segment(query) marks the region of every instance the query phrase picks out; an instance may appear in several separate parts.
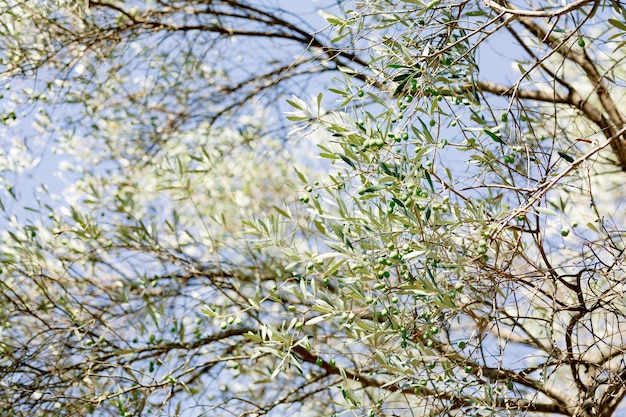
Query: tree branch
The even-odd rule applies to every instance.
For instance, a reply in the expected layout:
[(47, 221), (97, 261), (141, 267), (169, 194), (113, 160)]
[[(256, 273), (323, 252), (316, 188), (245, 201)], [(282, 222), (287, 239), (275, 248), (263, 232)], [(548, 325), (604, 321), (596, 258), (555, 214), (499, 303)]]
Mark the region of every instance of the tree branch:
[(522, 10), (509, 6), (504, 6), (492, 0), (484, 0), (487, 6), (501, 13), (507, 13), (515, 16), (528, 17), (545, 17), (549, 18), (556, 17), (569, 13), (585, 5), (594, 1), (595, 0), (578, 0), (559, 9), (548, 11)]
[[(584, 72), (586, 76), (591, 83), (598, 98), (604, 110), (608, 115), (611, 121), (603, 132), (607, 138), (614, 137), (617, 130), (620, 130), (626, 123), (625, 118), (619, 110), (615, 102), (611, 96), (602, 76), (595, 65), (591, 60), (586, 51), (581, 52), (572, 47), (565, 42), (568, 38), (564, 40), (560, 40), (551, 33), (546, 31), (543, 26), (531, 18), (520, 16), (518, 20), (532, 35), (565, 58), (577, 64)], [(618, 140), (612, 141), (612, 148), (618, 158), (619, 166), (626, 172), (626, 138), (620, 137)], [(506, 6), (512, 10), (516, 10), (515, 7), (507, 2)], [(594, 6), (598, 7), (598, 2), (594, 2)]]

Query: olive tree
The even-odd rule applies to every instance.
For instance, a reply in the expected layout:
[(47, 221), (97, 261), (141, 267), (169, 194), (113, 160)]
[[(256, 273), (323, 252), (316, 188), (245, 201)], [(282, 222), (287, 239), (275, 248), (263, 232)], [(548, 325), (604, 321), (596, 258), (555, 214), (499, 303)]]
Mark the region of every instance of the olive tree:
[[(2, 5), (3, 79), (7, 89), (3, 130), (13, 144), (6, 152), (3, 205), (7, 223), (2, 241), (1, 410), (12, 415), (279, 415), (533, 415), (616, 416), (625, 393), (624, 318), (624, 116), (623, 112), (625, 6), (615, 1), (548, 2), (368, 0), (320, 5), (325, 21), (310, 27), (304, 5), (219, 0), (135, 2), (6, 2)], [(26, 195), (27, 175), (52, 162), (60, 161), (60, 177)]]
[[(265, 296), (284, 273), (279, 248), (255, 249), (242, 223), (293, 198), (294, 165), (305, 162), (294, 157), (295, 150), (315, 150), (301, 140), (285, 138), (287, 130), (280, 103), (284, 91), (302, 93), (310, 81), (344, 62), (359, 62), (353, 55), (331, 51), (300, 16), (309, 16), (303, 6), (296, 12), (249, 2), (1, 2), (3, 102), (2, 185), (1, 302), (2, 307), (0, 411), (8, 415), (200, 415), (243, 412), (252, 404), (269, 407), (284, 393), (277, 384), (248, 393), (248, 389), (269, 370), (244, 336), (280, 313), (263, 314), (251, 308), (250, 300)], [(207, 320), (207, 313), (219, 314), (219, 320)]]
[[(373, 51), (366, 86), (353, 81), (346, 70), (345, 88), (332, 90), (342, 99), (340, 110), (319, 113), (300, 102), (293, 102), (298, 117), (334, 134), (321, 155), (337, 164), (337, 173), (330, 176), (318, 200), (311, 200), (311, 232), (324, 242), (318, 253), (285, 250), (300, 263), (290, 266), (311, 285), (312, 312), (303, 312), (304, 330), (313, 334), (313, 349), (325, 360), (334, 356), (343, 382), (339, 384), (346, 408), (369, 410), (369, 414), (474, 415), (554, 414), (577, 416), (614, 416), (624, 396), (624, 250), (623, 185), (625, 126), (619, 103), (623, 101), (623, 41), (625, 8), (617, 2), (581, 2), (538, 6), (502, 2), (405, 2), (367, 1), (342, 15), (327, 18), (338, 34), (349, 32), (357, 41), (353, 47)], [(483, 77), (484, 71), (495, 76), (484, 61), (490, 48), (513, 49), (514, 54), (506, 63), (519, 74), (511, 81)], [(338, 329), (331, 333), (346, 340), (327, 342), (327, 332), (320, 321)]]

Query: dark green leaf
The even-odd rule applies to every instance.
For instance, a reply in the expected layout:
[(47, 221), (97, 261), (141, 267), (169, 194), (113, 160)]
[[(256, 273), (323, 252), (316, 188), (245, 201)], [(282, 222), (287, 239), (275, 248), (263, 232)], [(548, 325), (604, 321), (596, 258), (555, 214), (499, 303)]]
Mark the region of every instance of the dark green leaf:
[(619, 21), (615, 19), (608, 19), (608, 22), (612, 24), (614, 26), (621, 30), (626, 31), (626, 24), (623, 22)]
[(573, 163), (575, 159), (566, 153), (562, 151), (557, 151), (558, 155), (567, 161), (571, 163)]
[(484, 132), (492, 139), (496, 142), (499, 143), (504, 143), (500, 137), (494, 133), (489, 130), (485, 129)]

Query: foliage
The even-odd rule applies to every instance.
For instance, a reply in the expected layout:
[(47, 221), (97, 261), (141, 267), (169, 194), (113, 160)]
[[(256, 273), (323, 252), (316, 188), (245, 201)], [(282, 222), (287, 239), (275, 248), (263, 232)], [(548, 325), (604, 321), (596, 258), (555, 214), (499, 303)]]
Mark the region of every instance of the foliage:
[[(3, 52), (5, 154), (2, 205), (6, 221), (0, 252), (1, 272), (0, 409), (6, 415), (279, 415), (449, 415), (453, 416), (560, 415), (585, 417), (618, 415), (626, 390), (624, 275), (624, 187), (626, 117), (623, 113), (625, 7), (615, 1), (544, 2), (541, 7), (508, 2), (472, 1), (367, 0), (322, 6), (324, 22), (309, 28), (302, 10), (245, 1), (180, 2), (8, 2), (0, 3)], [(47, 178), (31, 199), (25, 192), (40, 172), (58, 161), (58, 180)]]

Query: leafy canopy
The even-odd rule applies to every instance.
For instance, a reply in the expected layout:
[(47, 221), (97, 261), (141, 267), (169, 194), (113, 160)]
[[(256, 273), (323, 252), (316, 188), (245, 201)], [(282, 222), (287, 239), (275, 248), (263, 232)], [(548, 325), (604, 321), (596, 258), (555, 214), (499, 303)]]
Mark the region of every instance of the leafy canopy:
[(225, 0), (179, 1), (0, 2), (0, 33), (6, 47), (0, 54), (3, 86), (2, 205), (4, 224), (1, 247), (0, 409), (7, 415), (197, 416), (204, 415), (398, 415), (505, 416), (520, 415), (617, 416), (626, 391), (624, 276), (624, 187), (626, 117), (623, 113), (626, 8), (618, 1), (542, 2), (368, 0), (316, 6)]

